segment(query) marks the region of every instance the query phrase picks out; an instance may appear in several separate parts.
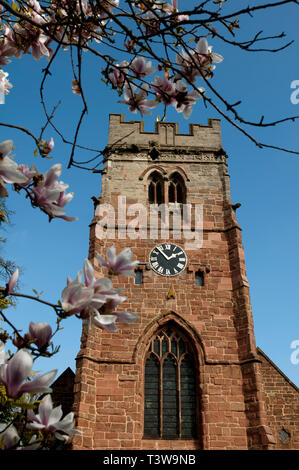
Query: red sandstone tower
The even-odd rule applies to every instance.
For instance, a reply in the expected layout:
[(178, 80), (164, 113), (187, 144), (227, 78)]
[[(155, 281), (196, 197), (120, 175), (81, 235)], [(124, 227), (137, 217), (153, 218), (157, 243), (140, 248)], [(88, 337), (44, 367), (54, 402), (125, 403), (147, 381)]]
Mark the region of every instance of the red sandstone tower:
[[(256, 346), (248, 285), (240, 229), (230, 197), (230, 187), (226, 156), (221, 144), (220, 122), (216, 119), (209, 120), (208, 125), (191, 124), (189, 134), (180, 134), (176, 123), (157, 122), (155, 132), (143, 132), (143, 122), (125, 122), (123, 115), (110, 115), (109, 143), (105, 151), (101, 198), (96, 201), (95, 216), (90, 226), (90, 241), (89, 258), (100, 277), (108, 273), (97, 265), (96, 254), (105, 255), (107, 246), (115, 245), (118, 252), (128, 246), (139, 263), (134, 277), (115, 277), (114, 285), (125, 289), (126, 300), (120, 309), (136, 312), (140, 317), (135, 323), (119, 326), (119, 332), (113, 333), (97, 328), (83, 329), (81, 349), (78, 355), (75, 385), (75, 410), (78, 426), (84, 433), (74, 438), (74, 449), (256, 449), (299, 448), (298, 423), (298, 390)], [(165, 234), (159, 225), (158, 233), (151, 231), (149, 216), (154, 207), (161, 204), (177, 210), (182, 223), (180, 234), (173, 224), (174, 214), (169, 217), (170, 231)], [(105, 229), (111, 234), (105, 238), (99, 236), (99, 206), (109, 203), (116, 211), (108, 217)], [(184, 206), (191, 206), (191, 230), (188, 241), (183, 230)], [(145, 208), (147, 217), (137, 232), (135, 219)], [(198, 243), (197, 248), (192, 245), (192, 235)], [(163, 222), (163, 215), (158, 215), (159, 223)], [(269, 392), (272, 385), (274, 393)]]

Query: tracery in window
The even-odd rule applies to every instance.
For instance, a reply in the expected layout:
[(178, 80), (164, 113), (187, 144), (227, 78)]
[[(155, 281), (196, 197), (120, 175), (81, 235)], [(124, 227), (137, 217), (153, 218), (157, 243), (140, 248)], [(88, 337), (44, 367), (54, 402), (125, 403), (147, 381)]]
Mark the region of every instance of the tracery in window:
[(183, 179), (179, 173), (175, 171), (170, 177), (168, 189), (168, 199), (170, 203), (185, 203), (186, 190), (185, 187)]
[(145, 372), (144, 430), (144, 437), (168, 439), (178, 438), (196, 438), (197, 434), (196, 385), (196, 374), (194, 356), (186, 339), (177, 329), (167, 327), (160, 330), (152, 340), (146, 355)]
[(159, 172), (155, 171), (149, 176), (148, 196), (149, 202), (155, 204), (159, 204), (164, 203), (164, 183), (162, 175)]

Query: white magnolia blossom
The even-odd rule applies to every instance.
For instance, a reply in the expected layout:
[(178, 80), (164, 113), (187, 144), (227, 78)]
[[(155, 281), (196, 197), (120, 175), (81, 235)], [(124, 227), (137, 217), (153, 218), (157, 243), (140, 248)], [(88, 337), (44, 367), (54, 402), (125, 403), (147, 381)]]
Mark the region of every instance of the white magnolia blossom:
[[(9, 92), (9, 88), (10, 90), (13, 86), (12, 85), (7, 78), (9, 74), (1, 69), (0, 70), (0, 95), (7, 95)], [(1, 99), (1, 96), (0, 98)], [(0, 102), (1, 104), (1, 101)]]
[(52, 390), (49, 386), (54, 379), (57, 373), (57, 370), (53, 370), (38, 377), (32, 380), (28, 381), (29, 376), (32, 370), (33, 362), (32, 356), (25, 349), (20, 349), (8, 360), (4, 363), (0, 365), (0, 384), (5, 385), (7, 397), (18, 398), (24, 393), (47, 393)]
[(0, 423), (0, 449), (5, 450), (11, 449), (16, 447), (15, 446), (19, 443), (20, 439), (20, 438), (16, 429), (13, 425), (9, 425), (6, 423)]
[(4, 349), (5, 345), (0, 339), (0, 366), (6, 362), (8, 358), (8, 354), (6, 353)]
[(6, 197), (8, 194), (5, 185), (7, 183), (13, 184), (15, 183), (19, 184), (25, 183), (27, 179), (21, 172), (18, 168), (18, 164), (11, 158), (9, 156), (12, 150), (13, 146), (13, 140), (6, 140), (0, 143), (0, 197)]
[(14, 289), (18, 280), (19, 274), (19, 269), (17, 268), (12, 275), (9, 280), (7, 284), (7, 294), (10, 295)]
[(134, 276), (133, 269), (139, 264), (139, 260), (131, 261), (132, 255), (132, 249), (128, 248), (123, 249), (117, 256), (115, 246), (107, 247), (106, 256), (105, 260), (101, 255), (97, 254), (97, 259), (100, 265), (108, 268), (111, 273), (115, 275)]
[(27, 417), (31, 422), (26, 425), (26, 428), (31, 430), (40, 431), (44, 433), (52, 433), (57, 439), (65, 441), (68, 440), (69, 436), (80, 433), (80, 431), (73, 429), (74, 425), (74, 412), (69, 413), (61, 420), (63, 414), (61, 405), (54, 408), (51, 395), (47, 394), (42, 400), (39, 405), (38, 414), (36, 414), (30, 409), (28, 410)]

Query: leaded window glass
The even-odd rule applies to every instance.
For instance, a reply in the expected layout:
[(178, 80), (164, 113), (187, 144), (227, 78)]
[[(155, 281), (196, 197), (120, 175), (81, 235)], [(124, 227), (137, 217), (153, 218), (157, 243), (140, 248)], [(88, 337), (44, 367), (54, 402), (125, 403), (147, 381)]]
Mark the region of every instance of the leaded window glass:
[(197, 438), (196, 378), (196, 370), (193, 352), (185, 337), (177, 329), (168, 327), (159, 331), (151, 341), (146, 355), (145, 370), (145, 396), (144, 419), (144, 437), (149, 438), (175, 439), (182, 438)]

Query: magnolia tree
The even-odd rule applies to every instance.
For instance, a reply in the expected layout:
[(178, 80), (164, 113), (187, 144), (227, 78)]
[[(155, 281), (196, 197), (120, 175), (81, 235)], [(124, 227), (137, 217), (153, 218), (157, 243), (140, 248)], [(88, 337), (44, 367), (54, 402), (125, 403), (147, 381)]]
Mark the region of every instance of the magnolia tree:
[[(51, 128), (54, 134), (72, 148), (66, 165), (94, 171), (100, 165), (103, 152), (79, 141), (79, 130), (88, 110), (82, 79), (82, 54), (91, 54), (98, 60), (102, 76), (102, 86), (110, 87), (116, 94), (116, 99), (133, 113), (150, 114), (154, 108), (160, 107), (163, 121), (170, 106), (187, 119), (199, 101), (215, 110), (260, 148), (271, 148), (299, 155), (296, 150), (259, 141), (247, 128), (262, 128), (296, 120), (298, 116), (285, 117), (272, 122), (265, 122), (263, 116), (255, 123), (240, 115), (238, 108), (241, 101), (232, 103), (213, 86), (213, 75), (220, 72), (224, 58), (220, 51), (213, 51), (213, 41), (237, 48), (245, 53), (280, 52), (291, 44), (283, 33), (266, 36), (261, 32), (255, 32), (244, 41), (237, 38), (244, 16), (254, 18), (255, 13), (268, 9), (283, 8), (290, 4), (298, 6), (299, 1), (293, 0), (262, 2), (252, 1), (244, 8), (236, 6), (237, 2), (229, 0), (182, 1), (180, 6), (177, 0), (94, 0), (5, 1), (0, 0), (0, 103), (7, 94), (14, 92), (13, 79), (9, 74), (10, 63), (28, 53), (34, 60), (47, 59), (46, 66), (41, 66), (40, 96), (45, 118), (41, 125), (39, 135), (16, 123), (0, 122), (0, 126), (26, 133), (34, 140), (37, 148), (35, 153), (46, 159), (54, 147), (54, 138), (44, 138), (46, 129)], [(2, 305), (8, 306), (15, 297), (24, 297), (47, 305), (56, 312), (57, 324), (55, 331), (45, 322), (28, 322), (28, 331), (24, 334), (11, 322), (8, 314), (1, 310), (0, 317), (5, 327), (0, 334), (0, 449), (47, 449), (58, 448), (58, 443), (66, 443), (75, 432), (73, 412), (63, 418), (61, 406), (52, 408), (51, 386), (57, 371), (53, 370), (40, 376), (34, 376), (33, 363), (41, 356), (51, 358), (58, 350), (52, 340), (68, 317), (75, 316), (89, 326), (117, 332), (117, 323), (129, 323), (138, 319), (134, 312), (122, 311), (118, 308), (125, 299), (120, 290), (113, 287), (112, 275), (131, 275), (138, 261), (131, 261), (132, 252), (128, 248), (117, 254), (113, 246), (107, 250), (105, 259), (97, 255), (98, 264), (107, 272), (107, 277), (97, 279), (90, 261), (86, 259), (75, 280), (68, 278), (59, 303), (55, 304), (17, 291), (18, 269), (13, 273), (5, 287), (0, 290)], [(57, 217), (70, 222), (77, 219), (66, 214), (66, 207), (73, 197), (73, 192), (67, 192), (68, 185), (59, 180), (63, 164), (55, 163), (44, 174), (34, 165), (20, 162), (12, 158), (13, 140), (3, 140), (0, 144), (0, 197), (7, 197), (10, 188), (26, 196), (33, 207), (37, 207), (49, 217), (49, 221)], [(79, 121), (74, 123), (74, 137), (70, 142), (56, 125), (55, 116), (59, 103), (51, 110), (46, 107), (45, 96), (48, 75), (54, 75), (56, 58), (61, 54), (70, 54), (73, 73), (70, 89), (83, 104)], [(76, 149), (95, 152), (95, 156), (84, 162), (75, 161)], [(16, 350), (10, 353), (6, 347), (9, 340)], [(282, 42), (276, 47), (271, 46), (273, 40)]]

